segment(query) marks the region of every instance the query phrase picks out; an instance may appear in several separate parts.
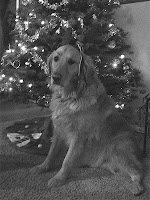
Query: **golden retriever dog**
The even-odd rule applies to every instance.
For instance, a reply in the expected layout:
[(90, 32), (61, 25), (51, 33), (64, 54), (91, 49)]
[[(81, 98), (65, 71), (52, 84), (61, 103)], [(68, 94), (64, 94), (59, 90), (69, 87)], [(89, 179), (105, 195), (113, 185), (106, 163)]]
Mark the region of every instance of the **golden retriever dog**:
[(142, 173), (142, 166), (139, 160), (140, 150), (134, 136), (134, 132), (117, 110), (113, 101), (106, 93), (105, 88), (96, 74), (94, 65), (90, 57), (86, 56), (83, 52), (70, 45), (66, 45), (60, 47), (49, 56), (48, 61), (48, 66), (51, 71), (51, 85), (53, 92), (50, 108), (52, 112), (52, 117), (54, 129), (51, 147), (46, 159), (41, 165), (35, 167), (30, 171), (40, 173), (50, 170), (55, 159), (64, 141), (68, 149), (60, 170), (54, 177), (49, 180), (48, 184), (49, 188), (59, 186), (65, 183), (67, 179), (71, 174), (72, 170), (76, 167), (86, 166), (93, 167), (103, 167), (109, 170), (113, 173), (117, 171), (127, 174), (131, 181), (133, 187), (130, 187), (130, 191), (135, 195), (140, 194), (143, 190), (143, 186), (141, 185)]

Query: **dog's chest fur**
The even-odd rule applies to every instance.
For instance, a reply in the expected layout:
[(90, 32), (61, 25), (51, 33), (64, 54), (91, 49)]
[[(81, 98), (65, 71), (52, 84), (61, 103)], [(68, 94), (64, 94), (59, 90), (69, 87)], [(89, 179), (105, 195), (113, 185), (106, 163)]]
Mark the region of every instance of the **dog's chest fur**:
[[(91, 108), (95, 106), (96, 102), (97, 101), (95, 97), (91, 97), (90, 99), (81, 99), (77, 101), (70, 99), (63, 101), (61, 97), (60, 98), (58, 94), (54, 94), (51, 103), (52, 117), (55, 131), (60, 134), (62, 138), (67, 139), (67, 143), (69, 143), (69, 142), (72, 137), (89, 137), (87, 133), (89, 132), (89, 128), (93, 127), (92, 129), (95, 129), (95, 136), (91, 135), (91, 137), (98, 137), (98, 131), (96, 126), (94, 127), (94, 124), (96, 124), (96, 121), (92, 119), (95, 118), (94, 113), (89, 112), (89, 110), (93, 110)], [(90, 131), (93, 132), (93, 131), (94, 130)]]
[[(72, 137), (77, 137), (85, 140), (92, 141), (93, 139), (97, 141), (101, 140), (103, 136), (102, 132), (106, 131), (109, 132), (109, 126), (107, 126), (107, 118), (110, 114), (112, 111), (111, 102), (110, 104), (108, 97), (104, 100), (106, 107), (103, 107), (101, 100), (96, 98), (95, 96), (88, 96), (91, 98), (83, 98), (78, 101), (77, 101), (70, 99), (63, 101), (61, 97), (56, 92), (53, 96), (51, 103), (52, 116), (55, 132), (60, 135), (61, 138), (65, 140), (69, 144)], [(108, 99), (108, 105), (106, 102)]]

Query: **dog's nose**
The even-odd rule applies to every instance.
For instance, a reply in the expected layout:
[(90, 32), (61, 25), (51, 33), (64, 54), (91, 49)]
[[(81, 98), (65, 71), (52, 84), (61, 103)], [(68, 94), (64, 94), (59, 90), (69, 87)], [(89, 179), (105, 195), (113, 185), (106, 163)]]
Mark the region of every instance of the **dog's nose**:
[(61, 75), (59, 74), (53, 74), (52, 76), (53, 80), (53, 83), (57, 85), (59, 85), (61, 80)]

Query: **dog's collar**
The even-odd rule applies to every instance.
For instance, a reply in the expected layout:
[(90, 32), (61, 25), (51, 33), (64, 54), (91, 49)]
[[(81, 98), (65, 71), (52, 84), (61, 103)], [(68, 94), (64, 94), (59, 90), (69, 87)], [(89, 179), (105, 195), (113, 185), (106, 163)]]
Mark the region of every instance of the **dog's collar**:
[(78, 41), (76, 43), (80, 53), (80, 58), (78, 70), (78, 73), (77, 78), (78, 76), (77, 81), (77, 92), (80, 87), (81, 82), (84, 81), (84, 82), (86, 86), (86, 82), (85, 69), (84, 71), (85, 66), (84, 55), (83, 45)]
[(83, 56), (84, 52), (83, 54), (83, 48), (81, 44), (82, 43), (76, 42), (77, 45), (80, 53), (80, 57), (79, 66), (78, 76), (80, 77), (82, 73), (83, 69), (82, 71), (84, 65), (84, 61)]

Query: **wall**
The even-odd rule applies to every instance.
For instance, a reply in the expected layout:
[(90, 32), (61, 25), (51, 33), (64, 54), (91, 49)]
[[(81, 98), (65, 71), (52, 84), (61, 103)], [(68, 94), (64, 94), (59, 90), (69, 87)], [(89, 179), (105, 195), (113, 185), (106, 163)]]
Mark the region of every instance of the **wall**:
[(3, 54), (3, 38), (2, 25), (1, 16), (0, 19), (0, 60)]
[(16, 6), (16, 0), (0, 0), (0, 59), (2, 55), (3, 55), (4, 51), (8, 46), (9, 36), (10, 27), (13, 28), (15, 23), (15, 19), (14, 19), (16, 12), (15, 10)]
[(132, 41), (132, 46), (134, 53), (134, 55), (132, 59), (133, 61), (133, 66), (141, 70), (141, 71), (143, 75), (144, 82), (146, 83), (148, 92), (150, 91), (150, 1), (146, 2), (142, 2), (138, 3), (126, 4), (122, 5), (121, 8), (117, 9), (116, 16), (116, 21), (117, 25), (124, 29), (124, 30), (129, 32), (131, 43)]

